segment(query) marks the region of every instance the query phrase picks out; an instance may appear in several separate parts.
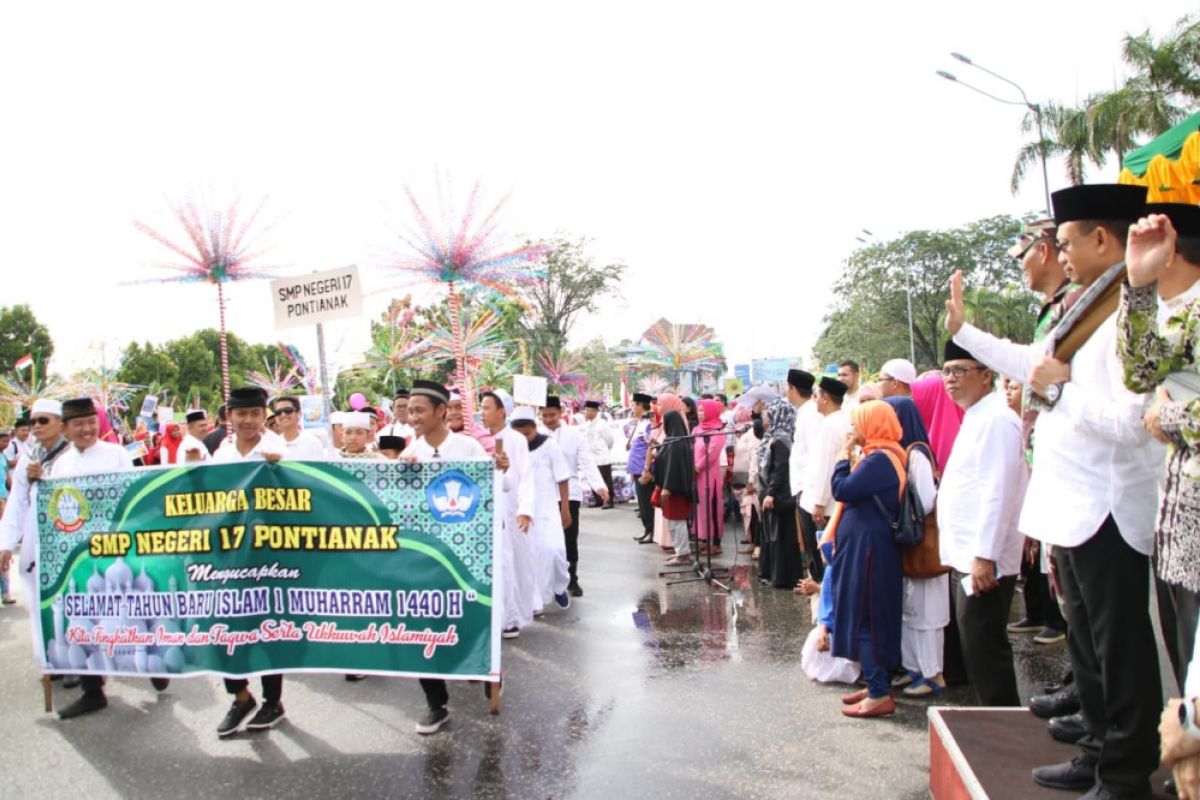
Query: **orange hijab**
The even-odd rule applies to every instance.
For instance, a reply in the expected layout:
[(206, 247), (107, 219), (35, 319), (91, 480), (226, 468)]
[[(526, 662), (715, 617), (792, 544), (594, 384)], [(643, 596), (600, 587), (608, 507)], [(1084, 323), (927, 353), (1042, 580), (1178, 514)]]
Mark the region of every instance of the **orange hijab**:
[[(891, 404), (876, 400), (859, 404), (850, 413), (854, 428), (864, 441), (862, 448), (863, 458), (854, 464), (852, 469), (856, 469), (868, 455), (877, 451), (885, 453), (891, 462), (899, 480), (899, 492), (902, 497), (906, 484), (906, 452), (900, 443), (904, 431)], [(844, 503), (839, 501), (836, 505), (822, 541), (836, 541), (837, 529), (844, 511)]]

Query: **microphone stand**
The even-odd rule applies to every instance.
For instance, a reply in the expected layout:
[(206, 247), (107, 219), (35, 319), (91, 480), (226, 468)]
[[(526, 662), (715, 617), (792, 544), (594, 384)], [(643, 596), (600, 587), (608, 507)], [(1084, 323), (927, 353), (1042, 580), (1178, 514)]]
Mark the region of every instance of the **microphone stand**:
[[(730, 588), (724, 581), (728, 581), (732, 573), (728, 568), (718, 567), (715, 571), (712, 564), (712, 544), (715, 540), (716, 524), (716, 514), (722, 511), (720, 504), (715, 510), (711, 507), (713, 498), (710, 497), (709, 482), (706, 474), (699, 494), (700, 500), (708, 510), (707, 519), (708, 546), (703, 562), (699, 555), (700, 532), (697, 524), (689, 534), (689, 544), (694, 545), (697, 555), (690, 568), (675, 570), (663, 570), (658, 572), (658, 577), (695, 573), (694, 577), (674, 579), (666, 582), (666, 586), (703, 581), (711, 586), (715, 585), (725, 592), (729, 592)], [(723, 438), (731, 433), (735, 434), (742, 432), (737, 430), (730, 431), (722, 429), (664, 439), (656, 448), (680, 441), (705, 440), (705, 474), (708, 469), (708, 446), (710, 438), (718, 436)]]

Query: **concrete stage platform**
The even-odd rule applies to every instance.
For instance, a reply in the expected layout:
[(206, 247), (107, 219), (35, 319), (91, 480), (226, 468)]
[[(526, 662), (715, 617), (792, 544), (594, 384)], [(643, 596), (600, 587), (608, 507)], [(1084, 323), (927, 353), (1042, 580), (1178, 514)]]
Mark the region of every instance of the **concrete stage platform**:
[[(1031, 770), (1035, 767), (1069, 760), (1078, 752), (1077, 748), (1055, 741), (1046, 730), (1045, 721), (1023, 708), (934, 707), (929, 709), (930, 753), (930, 792), (934, 800), (1008, 800), (1015, 797), (1024, 800), (1066, 800), (1083, 794), (1043, 788), (1032, 781)], [(1164, 780), (1170, 777), (1169, 769), (1161, 768), (1151, 781), (1156, 797), (1169, 798), (1162, 790)]]

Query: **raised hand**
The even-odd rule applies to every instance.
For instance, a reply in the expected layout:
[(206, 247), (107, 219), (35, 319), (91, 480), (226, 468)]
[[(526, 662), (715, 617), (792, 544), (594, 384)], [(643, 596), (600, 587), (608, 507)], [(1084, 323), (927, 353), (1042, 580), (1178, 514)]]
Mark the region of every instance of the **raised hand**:
[(957, 270), (952, 276), (950, 284), (950, 297), (945, 304), (947, 314), (945, 326), (952, 336), (957, 334), (964, 322), (964, 308), (962, 284), (963, 280), (962, 270)]
[(1131, 286), (1136, 287), (1148, 286), (1157, 280), (1161, 269), (1169, 265), (1174, 256), (1177, 236), (1176, 232), (1167, 216), (1159, 214), (1153, 214), (1143, 218), (1132, 225), (1129, 231), (1126, 250), (1126, 261), (1128, 278)]

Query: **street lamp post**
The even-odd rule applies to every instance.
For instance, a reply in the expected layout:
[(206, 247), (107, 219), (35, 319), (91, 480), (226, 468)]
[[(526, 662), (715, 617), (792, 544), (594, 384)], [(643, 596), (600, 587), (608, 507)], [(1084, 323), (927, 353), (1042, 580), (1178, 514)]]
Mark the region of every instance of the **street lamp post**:
[(957, 52), (951, 52), (951, 57), (1012, 86), (1020, 93), (1022, 100), (1016, 101), (1003, 99), (961, 80), (953, 74), (944, 70), (938, 70), (936, 74), (945, 79), (951, 81), (1002, 104), (1023, 106), (1034, 113), (1038, 131), (1038, 149), (1043, 175), (1043, 183), (1047, 215), (1051, 210), (1051, 204), (1048, 177), (1043, 117), (1043, 111), (1040, 105), (1031, 102), (1021, 86), (1009, 79), (973, 62), (969, 57)]
[[(916, 365), (915, 356), (915, 341), (910, 274), (909, 266), (905, 263), (903, 270), (905, 281), (905, 285), (907, 312), (907, 317), (910, 345), (910, 363)], [(860, 232), (874, 240), (874, 234), (870, 231), (864, 228)], [(870, 244), (869, 240), (860, 236), (855, 236), (856, 240), (864, 244)]]

